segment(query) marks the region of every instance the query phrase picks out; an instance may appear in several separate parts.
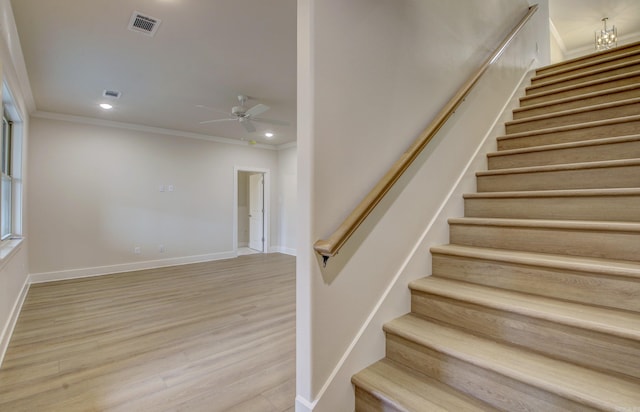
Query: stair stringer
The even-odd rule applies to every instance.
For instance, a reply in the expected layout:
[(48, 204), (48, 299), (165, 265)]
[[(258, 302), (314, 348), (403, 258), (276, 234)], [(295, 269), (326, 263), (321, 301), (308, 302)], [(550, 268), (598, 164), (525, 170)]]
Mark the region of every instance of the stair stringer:
[(513, 110), (519, 106), (519, 99), (525, 95), (525, 90), (535, 73), (533, 69), (538, 62), (533, 59), (520, 78), (477, 146), (474, 152), (460, 172), (451, 188), (413, 246), (391, 278), (380, 297), (326, 381), (314, 402), (298, 398), (297, 402), (298, 408), (307, 411), (335, 411), (344, 409), (344, 405), (355, 404), (353, 387), (349, 384), (353, 374), (385, 356), (385, 336), (382, 330), (385, 323), (410, 311), (410, 292), (406, 286), (410, 281), (431, 275), (431, 246), (448, 243), (449, 235), (449, 218), (464, 215), (464, 193), (476, 193), (476, 172), (487, 170), (487, 154), (497, 150), (497, 136), (504, 135), (505, 123), (513, 119)]

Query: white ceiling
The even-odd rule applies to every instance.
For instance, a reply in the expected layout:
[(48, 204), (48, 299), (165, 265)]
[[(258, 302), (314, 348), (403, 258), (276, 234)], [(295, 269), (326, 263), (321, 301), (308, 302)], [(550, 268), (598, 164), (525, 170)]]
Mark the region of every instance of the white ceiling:
[[(249, 140), (279, 145), (296, 140), (296, 0), (11, 0), (31, 84), (38, 112), (97, 118), (218, 137)], [(601, 17), (607, 17), (617, 26), (621, 39), (640, 34), (640, 0), (550, 0), (550, 17), (567, 52), (592, 51), (593, 32), (601, 27)], [(262, 102), (272, 108), (262, 116), (289, 122), (289, 126), (258, 125), (257, 133), (248, 134), (236, 121), (201, 125), (201, 121), (226, 117), (223, 113), (197, 107), (203, 105), (227, 111), (236, 104), (238, 93), (253, 97), (248, 106)], [(134, 10), (162, 20), (154, 38), (126, 29)], [(104, 89), (119, 90), (123, 95), (107, 113), (98, 108)], [(261, 135), (269, 129), (277, 135), (270, 141)]]
[(570, 57), (587, 53), (594, 52), (594, 32), (602, 28), (602, 18), (608, 17), (608, 28), (615, 24), (620, 39), (619, 44), (640, 40), (640, 0), (549, 0), (551, 22), (561, 39), (564, 53)]
[[(38, 111), (111, 120), (225, 138), (255, 140), (261, 143), (282, 144), (296, 140), (296, 0), (11, 0), (29, 77)], [(290, 126), (275, 126), (255, 123), (258, 131), (249, 135), (237, 121), (200, 125), (201, 121), (226, 117), (222, 113), (197, 107), (203, 105), (230, 112), (232, 106), (238, 104), (237, 94), (244, 94), (254, 99), (247, 102), (248, 107), (258, 103), (266, 104), (271, 109), (260, 116), (289, 122)], [(131, 16), (135, 10), (162, 21), (154, 38), (127, 29)], [(98, 108), (104, 88), (122, 92), (121, 98), (113, 103), (114, 110), (106, 112)], [(275, 132), (275, 138), (268, 140), (262, 136), (267, 129)]]

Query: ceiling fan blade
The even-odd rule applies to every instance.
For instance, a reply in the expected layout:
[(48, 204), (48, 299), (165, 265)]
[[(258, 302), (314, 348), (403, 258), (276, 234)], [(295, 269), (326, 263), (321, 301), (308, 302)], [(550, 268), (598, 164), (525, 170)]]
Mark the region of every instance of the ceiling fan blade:
[(248, 116), (257, 116), (269, 110), (269, 106), (267, 106), (263, 104), (258, 104), (250, 108), (244, 113)]
[(203, 121), (199, 123), (202, 124), (207, 124), (216, 122), (231, 121), (235, 121), (238, 119), (232, 118), (226, 118), (224, 119), (218, 119)]
[(256, 129), (249, 119), (243, 118), (240, 121), (241, 125), (244, 127), (247, 132), (251, 133), (256, 131)]
[(263, 118), (252, 117), (251, 120), (254, 121), (270, 124), (276, 125), (289, 126), (290, 124), (291, 123), (285, 121), (273, 119)]
[(204, 105), (197, 104), (196, 107), (204, 109), (209, 110), (216, 112), (221, 113), (228, 115), (230, 114), (228, 111), (222, 110), (208, 106)]

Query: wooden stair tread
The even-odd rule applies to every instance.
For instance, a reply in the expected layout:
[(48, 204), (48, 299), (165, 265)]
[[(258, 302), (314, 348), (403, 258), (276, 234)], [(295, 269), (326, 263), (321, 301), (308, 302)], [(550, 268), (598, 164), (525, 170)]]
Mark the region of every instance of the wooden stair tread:
[(516, 108), (513, 111), (513, 113), (521, 113), (541, 108), (548, 106), (577, 101), (595, 97), (602, 96), (635, 89), (640, 88), (640, 84), (633, 84), (629, 85), (621, 86), (605, 90), (590, 92), (581, 95), (559, 98), (555, 100), (551, 100), (546, 102), (533, 104)]
[(636, 381), (613, 376), (565, 362), (553, 359), (531, 352), (475, 336), (456, 329), (437, 324), (411, 314), (389, 321), (384, 327), (385, 331), (461, 360), (566, 398), (598, 409), (609, 410), (622, 410), (619, 408), (630, 408), (640, 406), (640, 384)]
[(387, 359), (382, 359), (353, 376), (351, 381), (354, 385), (359, 386), (370, 393), (376, 398), (381, 399), (386, 403), (391, 404), (396, 410), (408, 410), (418, 412), (445, 411), (491, 411), (496, 410), (488, 405), (430, 377), (416, 372), (406, 367)]
[(625, 53), (614, 55), (604, 55), (601, 59), (589, 61), (584, 63), (573, 66), (567, 66), (566, 62), (572, 62), (570, 61), (566, 61), (559, 63), (557, 69), (543, 74), (537, 74), (533, 77), (536, 79), (542, 79), (547, 77), (554, 76), (564, 73), (568, 72), (582, 69), (599, 64), (606, 63), (629, 57), (640, 54), (640, 50), (632, 50)]
[(576, 124), (559, 126), (543, 129), (513, 133), (497, 137), (498, 141), (518, 138), (550, 133), (556, 131), (563, 131), (581, 129), (604, 125), (610, 125), (618, 123), (636, 121), (640, 120), (640, 115), (635, 115), (633, 116), (627, 116), (610, 119), (582, 123)]
[(612, 231), (640, 233), (640, 223), (632, 222), (604, 221), (564, 220), (534, 219), (515, 219), (493, 218), (483, 218), (463, 217), (461, 218), (451, 218), (447, 221), (451, 224), (456, 224), (486, 226), (517, 227), (528, 227), (549, 228), (571, 230), (577, 231), (582, 230), (605, 231)]
[(618, 137), (604, 138), (582, 141), (562, 143), (529, 147), (526, 148), (510, 149), (493, 152), (487, 154), (488, 157), (493, 157), (506, 156), (516, 154), (550, 151), (554, 150), (584, 147), (604, 145), (618, 143), (640, 141), (640, 135), (636, 134), (635, 135), (623, 136)]
[[(422, 411), (449, 410), (604, 410), (615, 411), (640, 409), (640, 306), (637, 297), (640, 287), (640, 87), (640, 42), (537, 69), (511, 121), (505, 122), (505, 135), (497, 137), (498, 151), (487, 154), (489, 170), (476, 172), (477, 192), (463, 195), (465, 217), (449, 218), (449, 244), (432, 247), (434, 275), (411, 282), (413, 312), (384, 324), (388, 356), (353, 377), (357, 396), (364, 410)], [(440, 403), (440, 392), (454, 404)]]
[[(570, 75), (563, 77), (535, 84), (526, 88), (527, 94), (534, 94), (535, 89), (567, 81), (583, 78), (590, 76), (608, 72), (614, 70), (619, 69), (638, 64), (640, 63), (640, 57), (632, 61), (622, 63), (603, 68), (599, 68), (592, 70)], [(582, 83), (588, 82), (588, 80)], [(583, 83), (577, 84), (579, 85)]]
[(613, 76), (601, 79), (590, 80), (576, 85), (570, 85), (546, 91), (542, 91), (537, 93), (530, 93), (530, 91), (536, 91), (534, 90), (542, 85), (530, 86), (524, 89), (528, 94), (519, 99), (521, 103), (532, 99), (564, 92), (574, 89), (587, 87), (601, 84), (633, 77), (640, 75), (640, 69), (622, 74), (614, 75)]
[(549, 113), (531, 116), (520, 119), (505, 122), (505, 126), (518, 125), (541, 120), (545, 120), (576, 114), (590, 112), (605, 109), (635, 104), (640, 102), (640, 98), (632, 98), (628, 99), (620, 100), (612, 102), (601, 103), (584, 107), (570, 109)]
[(412, 281), (409, 286), (413, 290), (433, 294), (482, 306), (566, 325), (631, 339), (640, 342), (640, 314), (629, 312), (592, 306), (490, 287), (432, 276)]
[(529, 198), (536, 197), (540, 198), (549, 197), (584, 197), (607, 196), (640, 196), (640, 187), (638, 188), (619, 188), (585, 189), (569, 189), (547, 190), (512, 191), (467, 193), (462, 196), (466, 199), (484, 199), (491, 198), (495, 199), (506, 198)]
[(633, 49), (640, 46), (640, 42), (634, 42), (627, 44), (618, 46), (618, 47), (602, 51), (584, 55), (552, 64), (536, 69), (536, 74), (542, 74), (546, 72), (550, 73), (559, 71), (563, 71), (567, 67), (575, 67), (588, 66), (595, 63), (596, 64), (603, 61), (607, 61), (611, 59), (615, 60), (619, 57), (625, 57), (634, 52)]
[(484, 248), (478, 247), (450, 244), (439, 246), (433, 246), (430, 252), (440, 254), (469, 258), (505, 262), (573, 271), (602, 274), (612, 276), (626, 277), (640, 280), (640, 264), (627, 261), (586, 257), (581, 257), (532, 252)]
[(513, 174), (518, 174), (540, 172), (547, 172), (569, 170), (576, 170), (593, 169), (619, 167), (630, 166), (636, 166), (640, 165), (640, 159), (620, 159), (618, 160), (611, 160), (587, 162), (558, 164), (550, 165), (509, 168), (477, 172), (475, 176), (491, 176)]

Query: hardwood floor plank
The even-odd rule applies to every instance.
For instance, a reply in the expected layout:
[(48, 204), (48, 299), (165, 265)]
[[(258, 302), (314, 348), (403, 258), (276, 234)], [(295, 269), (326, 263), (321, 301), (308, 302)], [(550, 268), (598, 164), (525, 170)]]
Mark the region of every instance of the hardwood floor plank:
[(284, 411), (293, 408), (295, 393), (295, 258), (278, 254), (257, 254), (226, 260), (116, 274), (90, 278), (32, 285), (25, 301), (0, 374), (0, 410), (25, 411), (114, 411), (239, 410)]

